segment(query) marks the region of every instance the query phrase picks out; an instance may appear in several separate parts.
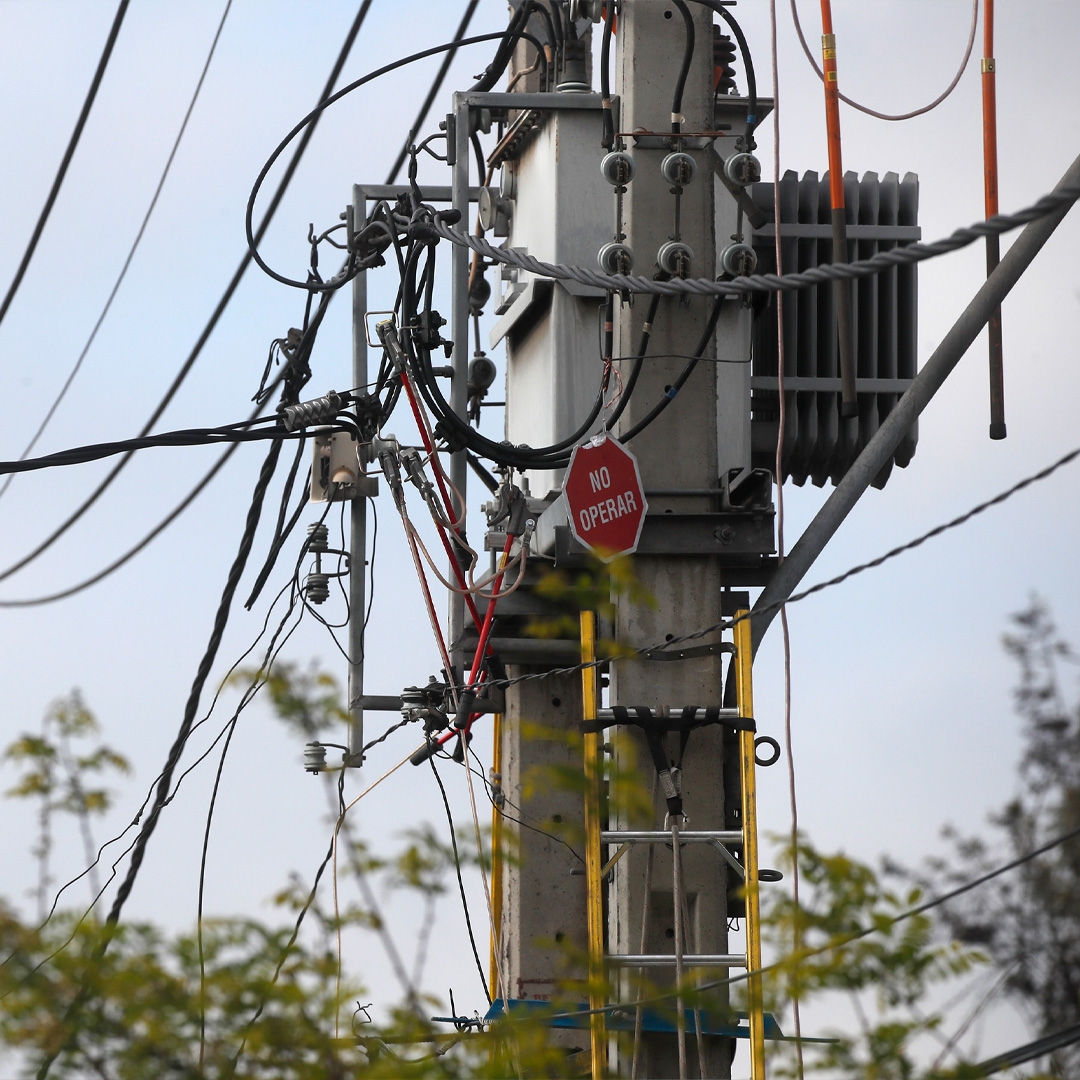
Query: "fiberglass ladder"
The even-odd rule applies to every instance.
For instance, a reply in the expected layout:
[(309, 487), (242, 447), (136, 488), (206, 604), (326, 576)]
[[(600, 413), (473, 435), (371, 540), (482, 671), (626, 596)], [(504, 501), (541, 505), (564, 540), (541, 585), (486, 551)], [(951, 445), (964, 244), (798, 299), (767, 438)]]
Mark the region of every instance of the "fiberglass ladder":
[[(680, 830), (680, 814), (671, 815), (671, 830), (605, 830), (601, 828), (602, 740), (600, 726), (625, 721), (627, 710), (599, 709), (595, 661), (595, 618), (592, 612), (581, 613), (582, 660), (587, 665), (582, 672), (585, 728), (584, 757), (587, 786), (585, 804), (587, 911), (589, 966), (591, 1076), (597, 1080), (607, 1073), (606, 972), (608, 965), (627, 967), (676, 967), (677, 1031), (681, 1080), (686, 1078), (686, 1016), (682, 1001), (684, 968), (739, 967), (748, 971), (748, 1012), (751, 1080), (764, 1080), (765, 1017), (760, 973), (761, 953), (755, 755), (752, 684), (752, 660), (749, 611), (741, 608), (734, 619), (734, 647), (737, 708), (696, 710), (691, 720), (706, 711), (711, 722), (725, 721), (737, 728), (741, 787), (741, 830)], [(634, 844), (671, 844), (673, 855), (673, 902), (676, 937), (674, 954), (605, 954), (602, 883), (618, 859)], [(735, 873), (744, 879), (746, 954), (683, 954), (685, 895), (682, 889), (681, 845), (690, 843), (713, 845)], [(700, 1053), (702, 1034), (700, 1010), (693, 1011)], [(668, 795), (676, 790), (670, 777), (658, 776)], [(617, 845), (616, 853), (604, 862), (602, 848)], [(690, 709), (671, 709), (667, 713), (687, 717)], [(734, 846), (742, 848), (741, 863), (728, 849)], [(640, 1034), (640, 1006), (634, 1036)]]

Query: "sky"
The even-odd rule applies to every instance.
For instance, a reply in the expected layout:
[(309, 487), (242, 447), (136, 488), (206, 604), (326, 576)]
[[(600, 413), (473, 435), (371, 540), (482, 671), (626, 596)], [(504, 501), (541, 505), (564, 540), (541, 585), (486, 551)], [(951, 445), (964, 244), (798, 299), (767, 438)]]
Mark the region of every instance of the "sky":
[[(1067, 638), (1080, 642), (1080, 573), (1075, 559), (1080, 465), (1072, 465), (950, 534), (790, 609), (793, 744), (800, 824), (821, 848), (912, 862), (940, 849), (944, 824), (974, 832), (1013, 792), (1020, 741), (1009, 693), (1015, 675), (999, 644), (1010, 615), (1041, 595)], [(243, 211), (255, 176), (278, 141), (315, 102), (355, 13), (354, 3), (234, 0), (196, 108), (150, 224), (113, 307), (38, 451), (128, 437), (140, 430), (192, 345), (244, 252)], [(0, 610), (0, 743), (37, 729), (49, 703), (77, 686), (102, 724), (104, 739), (134, 763), (98, 841), (125, 826), (168, 753), (234, 552), (263, 450), (243, 446), (202, 497), (144, 553), (101, 583), (59, 604)], [(224, 0), (134, 0), (51, 219), (0, 333), (1, 459), (17, 458), (67, 376), (103, 305), (143, 217), (221, 18)], [(1080, 445), (1076, 344), (1080, 331), (1079, 216), (1071, 213), (1003, 306), (1008, 440), (989, 441), (985, 337), (980, 337), (923, 415), (915, 460), (861, 500), (804, 582), (824, 580), (950, 519)], [(13, 275), (78, 114), (114, 13), (111, 2), (5, 0), (0, 6), (0, 147), (0, 287)], [(268, 901), (293, 872), (310, 881), (329, 837), (322, 783), (302, 770), (302, 742), (257, 704), (243, 714), (223, 775), (208, 863), (207, 910), (279, 918)], [(1001, 210), (1020, 209), (1050, 190), (1080, 150), (1080, 76), (1073, 61), (1080, 7), (1065, 0), (1000, 0), (996, 7)], [(294, 276), (305, 270), (307, 228), (334, 225), (356, 182), (383, 182), (439, 60), (389, 76), (328, 110), (264, 243), (267, 261)], [(954, 94), (930, 114), (896, 125), (841, 107), (846, 168), (919, 174), (922, 236), (934, 240), (983, 216), (979, 33), (972, 58)], [(834, 0), (841, 89), (877, 110), (907, 111), (934, 99), (962, 58), (972, 9), (967, 0)], [(191, 447), (141, 452), (83, 520), (41, 558), (0, 584), (0, 601), (36, 597), (74, 584), (108, 564), (158, 522), (208, 468), (214, 452)], [(271, 342), (301, 321), (304, 297), (251, 269), (158, 430), (229, 423), (246, 415)], [(368, 648), (369, 692), (394, 693), (439, 667), (397, 521), (383, 495)], [(124, 916), (188, 929), (194, 921), (199, 852), (213, 769), (209, 762), (190, 776), (163, 818)], [(106, 462), (22, 474), (0, 500), (0, 569), (22, 557), (81, 501), (110, 467)], [(778, 4), (781, 170), (826, 170), (823, 98), (782, 2)], [(339, 82), (454, 35), (459, 4), (375, 1)], [(390, 851), (409, 828), (446, 825), (430, 773), (405, 767), (357, 806), (354, 825), (375, 850)], [(924, 362), (978, 288), (985, 271), (981, 245), (920, 266), (919, 359)], [(483, 1008), (454, 896), (441, 903), (423, 987)], [(35, 872), (31, 807), (0, 800), (3, 895), (30, 911)], [(350, 308), (344, 296), (332, 304), (314, 356), (310, 396), (350, 385)], [(783, 657), (776, 623), (754, 668), (759, 728), (779, 737), (783, 724)], [(324, 628), (306, 619), (282, 655), (303, 668), (315, 661), (344, 681), (346, 664)], [(352, 938), (348, 960), (380, 1007), (400, 996), (377, 941)], [(257, 636), (266, 608), (234, 609), (209, 685), (213, 686)], [(781, 835), (790, 825), (786, 775), (781, 767), (760, 773), (760, 828)], [(769, 5), (745, 0), (736, 7), (755, 56), (761, 93), (769, 87)], [(427, 130), (489, 59), (485, 45), (456, 58)], [(786, 488), (786, 541), (789, 549), (829, 492)], [(345, 789), (353, 795), (414, 747), (411, 733), (380, 746)], [(418, 906), (384, 894), (391, 932), (410, 953)], [(53, 871), (60, 882), (83, 869), (75, 829), (58, 837)], [(501, 29), (507, 16), (502, 2), (481, 0), (472, 32)], [(447, 772), (455, 818), (470, 820), (463, 778)], [(771, 178), (774, 144), (771, 118), (758, 130), (763, 173)], [(371, 274), (370, 307), (390, 307), (392, 280)], [(986, 1054), (1023, 1040), (1020, 1027), (985, 1035)], [(820, 31), (815, 4), (800, 5), (810, 43)], [(265, 520), (255, 541), (248, 582), (269, 540)], [(473, 913), (484, 912), (479, 880), (468, 877)], [(501, 418), (489, 409), (485, 430), (497, 434)], [(369, 716), (372, 735), (394, 716)], [(449, 182), (431, 163), (422, 179)], [(16, 777), (10, 764), (0, 769), (3, 789)]]

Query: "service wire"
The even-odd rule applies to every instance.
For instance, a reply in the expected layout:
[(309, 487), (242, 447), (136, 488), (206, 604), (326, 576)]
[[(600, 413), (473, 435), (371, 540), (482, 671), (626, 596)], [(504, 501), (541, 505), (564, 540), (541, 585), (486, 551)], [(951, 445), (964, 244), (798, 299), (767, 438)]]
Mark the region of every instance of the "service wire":
[(600, 41), (600, 96), (604, 107), (603, 122), (603, 133), (600, 138), (600, 144), (606, 150), (610, 150), (615, 144), (615, 122), (611, 108), (611, 37), (615, 30), (615, 0), (607, 0), (604, 6), (604, 33)]
[(293, 139), (321, 116), (322, 112), (345, 96), (388, 73), (432, 56), (462, 47), (494, 40), (529, 40), (543, 53), (543, 46), (536, 38), (522, 30), (492, 32), (438, 45), (394, 61), (370, 72), (325, 98), (296, 124), (275, 148), (258, 174), (248, 199), (245, 214), (245, 232), (250, 256), (267, 275), (285, 285), (307, 291), (323, 291), (340, 288), (349, 279), (348, 275), (322, 283), (290, 278), (275, 271), (267, 264), (258, 251), (259, 239), (255, 236), (252, 225), (255, 202), (267, 174)]
[(682, 119), (682, 103), (686, 84), (693, 58), (695, 47), (695, 30), (692, 16), (683, 0), (673, 0), (674, 5), (682, 17), (685, 30), (685, 38), (683, 56), (675, 87), (671, 109), (671, 132), (677, 135), (681, 133)]
[(712, 9), (727, 24), (736, 40), (745, 68), (748, 104), (746, 135), (746, 150), (752, 153), (756, 147), (754, 133), (758, 120), (758, 95), (756, 75), (751, 53), (746, 39), (741, 27), (729, 10), (720, 0), (690, 0)]
[[(193, 367), (236, 291), (251, 261), (251, 254), (245, 253), (198, 338), (164, 395), (140, 431), (140, 435), (147, 435), (166, 410)], [(130, 460), (129, 454), (119, 461), (87, 498), (47, 537), (26, 555), (0, 572), (0, 581), (5, 580), (39, 557), (67, 532), (105, 492)], [(260, 223), (257, 235), (261, 240), (277, 211), (314, 132), (315, 120), (299, 141)], [(364, 0), (345, 38), (320, 97), (325, 98), (333, 88), (347, 59), (372, 1)], [(183, 504), (171, 518), (162, 523), (158, 531), (162, 530), (186, 508)], [(185, 505), (190, 505), (201, 489), (197, 487)], [(125, 559), (138, 552), (136, 547)], [(145, 542), (153, 538), (154, 532)]]

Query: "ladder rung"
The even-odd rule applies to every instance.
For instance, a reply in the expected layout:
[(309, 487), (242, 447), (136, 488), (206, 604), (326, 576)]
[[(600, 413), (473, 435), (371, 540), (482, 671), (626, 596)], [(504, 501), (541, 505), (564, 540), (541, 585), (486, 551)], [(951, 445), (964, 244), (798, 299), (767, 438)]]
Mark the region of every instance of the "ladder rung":
[[(675, 966), (676, 960), (674, 954), (612, 954), (605, 957), (608, 962), (620, 966), (655, 967)], [(684, 967), (746, 967), (746, 959), (744, 954), (685, 954), (682, 959)]]
[[(639, 830), (603, 830), (601, 834), (601, 843), (607, 844), (642, 843), (670, 843), (672, 839), (671, 831)], [(722, 844), (743, 845), (743, 833), (738, 830), (679, 830), (680, 843), (709, 843), (716, 841)]]
[[(715, 710), (719, 719), (740, 719), (740, 710), (736, 708), (719, 708)], [(614, 711), (610, 708), (599, 708), (597, 712), (597, 719), (603, 723), (610, 724), (614, 722)], [(682, 718), (684, 706), (668, 706), (668, 712), (671, 717)], [(699, 713), (702, 719), (708, 710), (701, 707), (696, 707), (694, 719), (698, 719)], [(656, 716), (657, 710), (653, 709), (652, 713)]]

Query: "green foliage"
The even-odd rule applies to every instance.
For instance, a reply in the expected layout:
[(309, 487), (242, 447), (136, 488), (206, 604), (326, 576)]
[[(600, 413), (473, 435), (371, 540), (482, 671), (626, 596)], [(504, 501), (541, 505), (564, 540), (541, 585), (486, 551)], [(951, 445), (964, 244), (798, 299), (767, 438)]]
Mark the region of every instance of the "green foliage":
[[(54, 918), (43, 931), (28, 930), (7, 912), (0, 914), (0, 942), (9, 961), (0, 968), (0, 1037), (8, 1047), (19, 1047), (34, 1068), (38, 1057), (66, 1046), (50, 1073), (57, 1078), (95, 1076), (118, 1078), (226, 1076), (242, 1044), (245, 1048), (236, 1077), (325, 1077), (350, 1075), (363, 1058), (351, 1041), (334, 1037), (334, 1025), (339, 1003), (335, 989), (335, 957), (328, 951), (312, 951), (295, 944), (275, 981), (274, 969), (288, 936), (288, 929), (272, 930), (250, 919), (210, 921), (204, 925), (205, 983), (201, 992), (197, 944), (192, 936), (166, 937), (150, 925), (122, 925), (103, 960), (92, 958), (102, 930), (95, 921), (76, 922), (71, 915)], [(78, 1012), (75, 1032), (68, 1031), (65, 1010), (80, 993), (90, 992)], [(205, 1004), (206, 1021), (203, 1068), (200, 1064), (200, 1002)], [(261, 1016), (251, 1022), (261, 1004)]]
[[(388, 888), (421, 895), (426, 916), (418, 932), (425, 942), (454, 864), (453, 848), (428, 825), (404, 834), (404, 847), (390, 860), (375, 859), (349, 835), (347, 821), (339, 834), (340, 873), (356, 877), (369, 902), (327, 911), (307, 881), (294, 873), (273, 900), (293, 918), (279, 928), (248, 918), (204, 919), (200, 946), (195, 934), (168, 935), (148, 924), (124, 924), (109, 935), (109, 949), (101, 956), (103, 928), (96, 920), (61, 911), (35, 930), (0, 903), (0, 1042), (27, 1077), (34, 1075), (42, 1058), (58, 1052), (49, 1074), (59, 1080), (164, 1078), (322, 1080), (350, 1077), (566, 1076), (567, 1052), (550, 1045), (542, 1022), (513, 1022), (482, 1033), (451, 1033), (426, 1018), (447, 1011), (445, 1003), (411, 994), (391, 1012), (389, 1022), (373, 1024), (357, 998), (362, 986), (338, 968), (339, 932), (356, 926), (390, 939), (366, 878), (381, 873)], [(96, 782), (105, 771), (128, 772), (127, 761), (94, 738), (100, 728), (77, 692), (50, 708), (40, 735), (22, 734), (3, 755), (22, 771), (9, 796), (39, 800), (42, 833), (35, 850), (43, 869), (38, 891), (43, 908), (48, 892), (52, 817), (57, 813), (76, 815), (84, 826), (110, 806), (111, 793)], [(346, 719), (336, 680), (317, 669), (282, 665), (265, 682), (277, 717), (308, 738), (330, 731)], [(470, 831), (469, 842), (458, 842), (463, 864), (477, 860)], [(246, 687), (267, 675), (248, 671), (234, 678)], [(330, 808), (337, 806), (331, 777), (327, 777)], [(304, 933), (295, 935), (295, 922), (304, 914)], [(419, 982), (423, 948), (411, 981)]]
[[(982, 955), (955, 942), (936, 942), (933, 922), (927, 914), (896, 920), (922, 899), (918, 888), (899, 893), (886, 887), (872, 868), (842, 854), (821, 854), (806, 838), (799, 838), (800, 907), (782, 890), (763, 892), (762, 926), (765, 939), (782, 958), (769, 981), (767, 992), (774, 1009), (795, 997), (804, 1002), (832, 995), (849, 1000), (859, 1025), (857, 1034), (829, 1032), (836, 1042), (804, 1046), (807, 1071), (824, 1070), (831, 1076), (863, 1080), (907, 1080), (944, 1074), (920, 1072), (913, 1055), (913, 1044), (924, 1035), (937, 1033), (943, 1024), (942, 1013), (924, 1010), (929, 989), (969, 973), (984, 960)], [(796, 1075), (790, 1050), (781, 1050), (775, 1075)], [(797, 939), (801, 948), (791, 949)]]
[[(124, 757), (103, 743), (86, 746), (99, 732), (100, 726), (76, 689), (66, 697), (53, 702), (45, 714), (40, 735), (23, 733), (5, 749), (2, 759), (21, 768), (19, 781), (5, 792), (8, 797), (38, 799), (38, 835), (32, 851), (38, 862), (38, 883), (36, 893), (39, 918), (44, 918), (51, 879), (50, 858), (53, 845), (53, 817), (58, 812), (77, 818), (87, 863), (92, 866), (97, 858), (90, 818), (103, 815), (111, 806), (111, 793), (108, 788), (93, 785), (101, 775), (110, 772), (125, 774), (130, 773), (130, 765)], [(96, 871), (92, 868), (88, 875), (92, 895), (99, 891)]]
[(270, 672), (254, 669), (238, 669), (229, 679), (230, 684), (245, 688), (263, 682), (277, 719), (309, 741), (329, 732), (340, 731), (343, 724), (347, 724), (349, 717), (341, 701), (341, 689), (336, 679), (313, 662), (305, 672), (293, 663), (278, 660)]
[[(553, 609), (552, 615), (531, 619), (526, 631), (531, 637), (580, 639), (579, 613), (584, 610), (596, 611), (600, 625), (613, 625), (617, 599), (622, 597), (640, 606), (656, 608), (656, 600), (639, 582), (634, 572), (632, 558), (625, 556), (607, 564), (591, 556), (586, 567), (574, 572), (562, 569), (545, 568), (532, 590), (533, 596), (547, 602)], [(597, 641), (597, 654), (609, 658), (633, 654), (630, 650), (610, 638)]]
[[(1006, 651), (1016, 664), (1020, 675), (1014, 694), (1014, 707), (1023, 724), (1024, 753), (1019, 766), (1017, 791), (991, 819), (992, 837), (987, 840), (946, 831), (954, 850), (948, 859), (930, 860), (916, 880), (933, 880), (943, 889), (1031, 851), (1080, 826), (1080, 697), (1065, 675), (1080, 659), (1056, 628), (1046, 604), (1034, 597), (1027, 609), (1011, 617), (1013, 630), (1002, 639)], [(1080, 838), (1075, 838), (946, 906), (940, 914), (946, 926), (957, 938), (983, 946), (1003, 973), (1003, 992), (1026, 1013), (1039, 1035), (1055, 1033), (1080, 1021)], [(1057, 1051), (1052, 1057), (1051, 1076), (1080, 1076), (1080, 1044)]]

